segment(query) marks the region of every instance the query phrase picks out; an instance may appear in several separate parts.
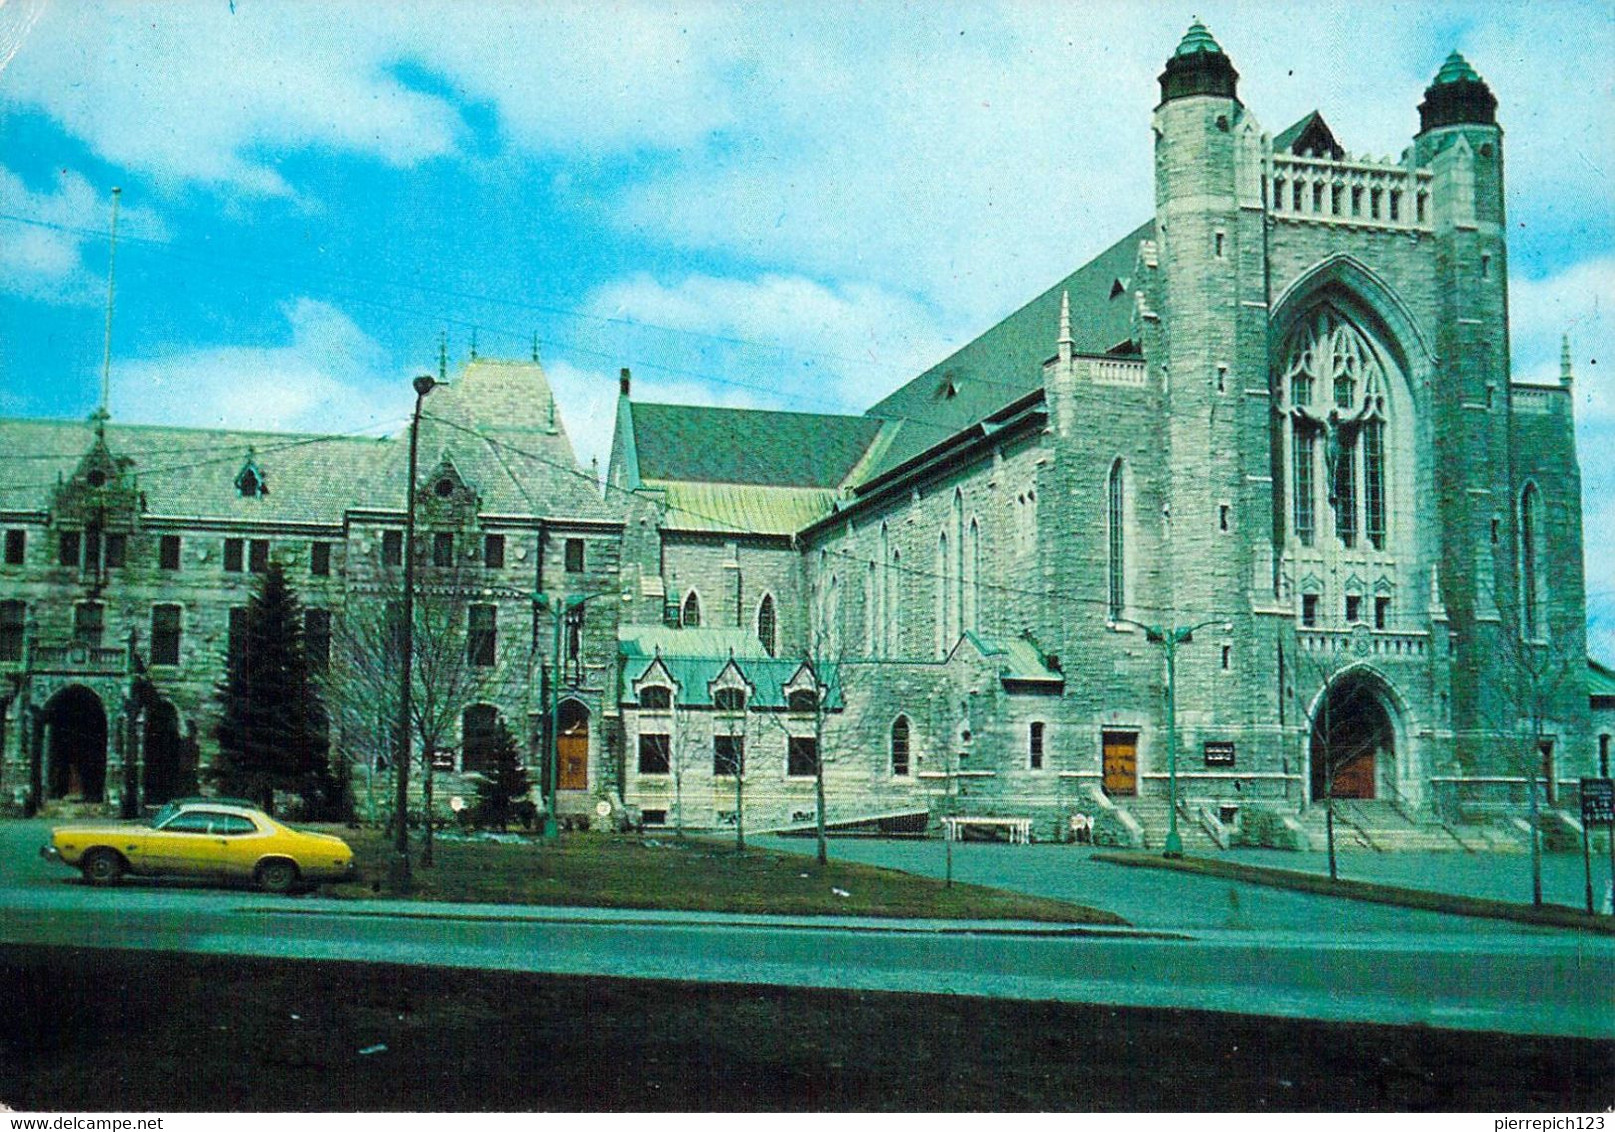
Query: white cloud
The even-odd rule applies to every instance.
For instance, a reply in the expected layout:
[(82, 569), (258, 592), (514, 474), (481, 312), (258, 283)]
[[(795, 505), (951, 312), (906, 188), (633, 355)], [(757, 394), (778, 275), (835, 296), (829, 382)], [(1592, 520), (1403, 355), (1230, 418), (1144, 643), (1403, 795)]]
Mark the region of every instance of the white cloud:
[(284, 305), (288, 341), (280, 345), (222, 347), (186, 350), (120, 364), (114, 367), (112, 411), (119, 420), (196, 426), (338, 433), (396, 430), (400, 422), (395, 376), (386, 372), (384, 351), (345, 314), (326, 303), (304, 298)]
[[(110, 196), (74, 170), (60, 170), (56, 184), (47, 191), (35, 191), (10, 169), (0, 165), (0, 209), (33, 222), (0, 221), (0, 288), (25, 297), (63, 303), (95, 303), (104, 301), (106, 282), (105, 236), (91, 233), (105, 233), (110, 219)], [(168, 233), (156, 212), (144, 207), (120, 210), (119, 234), (144, 239), (164, 239)]]

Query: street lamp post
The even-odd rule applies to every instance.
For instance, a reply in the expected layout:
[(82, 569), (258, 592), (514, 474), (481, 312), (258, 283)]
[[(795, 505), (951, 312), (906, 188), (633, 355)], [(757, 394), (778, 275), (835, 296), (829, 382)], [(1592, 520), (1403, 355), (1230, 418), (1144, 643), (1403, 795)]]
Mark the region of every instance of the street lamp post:
[(1116, 622), (1131, 625), (1144, 631), (1148, 642), (1164, 645), (1166, 668), (1165, 691), (1167, 729), (1169, 788), (1169, 828), (1162, 855), (1167, 858), (1180, 858), (1183, 854), (1182, 842), (1178, 827), (1177, 802), (1177, 746), (1175, 700), (1175, 658), (1177, 645), (1191, 643), (1194, 631), (1214, 625), (1222, 625), (1227, 632), (1232, 625), (1220, 619), (1212, 619), (1187, 627), (1152, 626), (1125, 618), (1116, 618)]
[(531, 595), (535, 608), (544, 607), (553, 617), (553, 645), (548, 718), (548, 739), (545, 745), (544, 765), (541, 769), (541, 789), (547, 805), (542, 827), (542, 837), (547, 840), (557, 839), (559, 830), (557, 818), (558, 772), (559, 707), (563, 625), (568, 615), (596, 598), (609, 596), (610, 590), (581, 596), (567, 597), (536, 592)]
[(420, 375), (412, 381), (416, 396), (409, 432), (408, 470), (403, 558), (403, 589), (400, 668), (400, 700), (396, 731), (395, 851), (390, 878), (395, 890), (408, 889), (411, 879), (407, 822), (412, 703), (415, 502), (418, 467), (418, 433), (424, 398), (439, 384), (431, 375)]

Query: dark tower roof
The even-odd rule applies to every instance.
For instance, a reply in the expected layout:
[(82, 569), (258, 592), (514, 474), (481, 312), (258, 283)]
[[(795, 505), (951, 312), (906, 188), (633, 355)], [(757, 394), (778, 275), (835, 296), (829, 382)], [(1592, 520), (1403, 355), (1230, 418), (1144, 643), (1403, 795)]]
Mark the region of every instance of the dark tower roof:
[(1215, 95), (1237, 100), (1237, 86), (1238, 74), (1228, 57), (1202, 23), (1195, 19), (1159, 77), (1163, 103), (1179, 98), (1197, 95)]
[(1450, 54), (1425, 92), (1424, 100), (1420, 105), (1421, 133), (1444, 126), (1464, 124), (1495, 125), (1497, 100), (1486, 84), (1457, 50)]

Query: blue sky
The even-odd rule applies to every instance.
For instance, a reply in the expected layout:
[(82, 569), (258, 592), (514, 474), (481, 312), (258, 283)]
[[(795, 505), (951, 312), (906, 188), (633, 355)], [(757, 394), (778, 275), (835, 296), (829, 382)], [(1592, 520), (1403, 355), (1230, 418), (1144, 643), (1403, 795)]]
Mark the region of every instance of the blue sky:
[(1106, 4), (599, 4), (166, 2), (155, 4), (2, 0), (0, 33), (0, 414), (80, 417), (95, 406), (101, 365), (109, 189), (123, 187), (111, 407), (119, 420), (347, 431), (390, 427), (409, 409), (408, 376), (434, 367), (441, 332), (457, 365), (475, 337), (485, 356), (526, 357), (535, 334), (583, 462), (607, 455), (617, 367), (631, 365), (642, 398), (857, 412), (1127, 232), (1152, 212), (1149, 118), (1160, 68), (1194, 13), (1202, 16), (1240, 70), (1243, 101), (1271, 133), (1318, 107), (1352, 153), (1396, 156), (1411, 140), (1421, 93), (1449, 50), (1460, 48), (1498, 94), (1508, 163), (1515, 377), (1557, 377), (1559, 335), (1570, 332), (1576, 363), (1595, 650), (1615, 658), (1615, 398), (1610, 303), (1615, 300), (1615, 22), (1606, 3)]

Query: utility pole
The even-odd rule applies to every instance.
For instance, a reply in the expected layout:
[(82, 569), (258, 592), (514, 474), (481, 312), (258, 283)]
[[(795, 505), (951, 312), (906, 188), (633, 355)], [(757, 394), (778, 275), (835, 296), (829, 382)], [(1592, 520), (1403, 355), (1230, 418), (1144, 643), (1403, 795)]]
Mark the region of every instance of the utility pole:
[(403, 589), (400, 672), (400, 704), (396, 730), (397, 758), (395, 816), (395, 851), (390, 870), (392, 887), (397, 891), (407, 891), (411, 882), (407, 824), (409, 763), (411, 750), (413, 657), (415, 496), (418, 470), (418, 433), (424, 398), (440, 383), (429, 375), (420, 375), (412, 381), (416, 396), (409, 434), (405, 527), (403, 551)]

